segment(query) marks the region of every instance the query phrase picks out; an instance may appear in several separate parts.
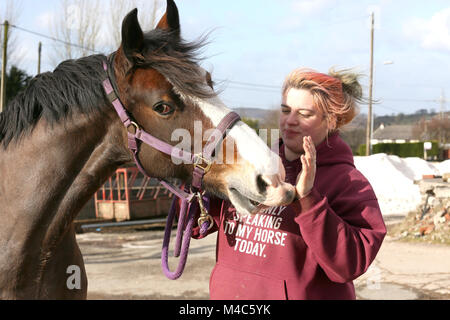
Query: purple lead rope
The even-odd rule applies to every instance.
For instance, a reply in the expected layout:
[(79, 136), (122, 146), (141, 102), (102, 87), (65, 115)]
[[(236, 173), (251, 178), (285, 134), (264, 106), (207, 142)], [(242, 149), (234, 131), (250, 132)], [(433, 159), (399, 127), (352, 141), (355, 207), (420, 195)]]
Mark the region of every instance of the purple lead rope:
[[(168, 256), (171, 233), (175, 216), (178, 198), (174, 198), (172, 202), (170, 210), (167, 219), (162, 249), (162, 269), (167, 278), (174, 280), (181, 276), (186, 263), (194, 222), (194, 214), (199, 210), (197, 201), (189, 202), (183, 199), (181, 205), (179, 216), (174, 252), (174, 256), (179, 258), (178, 266), (175, 271), (171, 272), (168, 263)], [(210, 224), (209, 221), (204, 221), (200, 227), (200, 235), (204, 237), (210, 228)], [(202, 198), (207, 204), (209, 210), (209, 200), (206, 196)], [(186, 218), (187, 220), (187, 226), (186, 223)]]
[[(178, 258), (180, 254), (183, 237), (183, 233), (185, 232), (186, 226), (186, 206), (189, 206), (188, 205), (187, 201), (182, 201), (180, 212), (178, 219), (177, 231), (176, 235), (176, 239), (174, 251), (174, 256)], [(174, 198), (173, 202), (176, 202), (177, 200), (178, 199)]]
[[(192, 235), (193, 219), (190, 217), (188, 217), (188, 223), (186, 228), (184, 232), (184, 241), (182, 241), (181, 254), (179, 260), (178, 265), (175, 271), (170, 271), (168, 264), (168, 247), (169, 247), (171, 231), (175, 214), (176, 205), (175, 204), (175, 200), (174, 198), (167, 220), (164, 237), (162, 251), (162, 267), (163, 271), (167, 278), (174, 280), (181, 276), (185, 266), (187, 259), (187, 255), (189, 247), (191, 235)], [(187, 210), (191, 216), (193, 214), (192, 210)], [(180, 215), (187, 213), (185, 212), (180, 212)], [(188, 207), (192, 207), (189, 204)]]
[[(187, 218), (187, 224), (185, 228), (179, 223), (177, 230), (177, 237), (174, 251), (174, 255), (179, 258), (178, 265), (175, 271), (170, 271), (168, 263), (168, 256), (171, 231), (175, 215), (177, 199), (174, 198), (167, 219), (162, 249), (162, 268), (166, 277), (172, 280), (178, 279), (182, 274), (186, 263), (194, 221), (194, 215), (198, 208), (198, 202), (193, 202), (189, 203), (185, 200), (182, 200), (182, 204), (180, 212), (180, 218), (183, 217)], [(204, 222), (201, 227), (201, 234), (204, 236), (209, 228), (209, 222)]]
[(200, 233), (202, 236), (206, 235), (206, 234), (210, 227), (210, 223), (208, 221), (204, 221), (206, 222), (203, 222), (200, 228)]

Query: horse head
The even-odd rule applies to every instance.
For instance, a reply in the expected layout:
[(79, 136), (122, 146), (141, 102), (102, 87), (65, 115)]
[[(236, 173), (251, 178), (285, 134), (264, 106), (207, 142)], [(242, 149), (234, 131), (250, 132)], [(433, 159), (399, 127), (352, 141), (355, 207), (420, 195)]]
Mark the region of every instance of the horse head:
[[(168, 0), (166, 11), (154, 30), (143, 33), (137, 17), (137, 9), (132, 10), (124, 19), (122, 26), (122, 42), (120, 48), (116, 51), (113, 66), (118, 92), (124, 106), (138, 125), (144, 130), (156, 138), (170, 144), (180, 146), (191, 153), (200, 152), (208, 139), (215, 134), (214, 130), (220, 122), (231, 110), (222, 103), (214, 90), (210, 74), (199, 66), (195, 53), (201, 47), (201, 43), (187, 43), (181, 37), (178, 10), (173, 0)], [(239, 120), (226, 134), (214, 151), (214, 159), (203, 180), (203, 189), (210, 193), (225, 199), (229, 199), (240, 213), (255, 213), (261, 206), (272, 206), (290, 203), (293, 199), (295, 194), (293, 186), (284, 182), (284, 168), (278, 155), (271, 151), (255, 131)], [(177, 162), (174, 158), (142, 143), (137, 157), (142, 166), (149, 175), (158, 178), (178, 178), (188, 183), (192, 181), (193, 163)], [(124, 129), (124, 142), (127, 135)]]

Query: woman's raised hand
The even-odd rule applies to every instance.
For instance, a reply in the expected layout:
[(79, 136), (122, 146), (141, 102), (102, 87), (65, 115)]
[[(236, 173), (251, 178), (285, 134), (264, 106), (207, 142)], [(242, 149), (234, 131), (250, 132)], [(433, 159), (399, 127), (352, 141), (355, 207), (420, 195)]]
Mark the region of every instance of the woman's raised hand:
[(310, 136), (308, 136), (303, 138), (303, 148), (305, 152), (300, 158), (302, 165), (302, 170), (297, 178), (296, 186), (296, 190), (298, 198), (302, 198), (310, 192), (313, 187), (316, 173), (316, 150), (313, 142)]

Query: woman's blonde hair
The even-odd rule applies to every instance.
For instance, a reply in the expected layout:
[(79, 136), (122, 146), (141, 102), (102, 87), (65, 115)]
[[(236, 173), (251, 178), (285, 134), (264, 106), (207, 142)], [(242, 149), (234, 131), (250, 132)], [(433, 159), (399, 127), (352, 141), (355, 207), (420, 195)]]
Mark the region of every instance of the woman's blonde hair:
[(358, 103), (363, 102), (363, 91), (359, 81), (361, 74), (355, 72), (351, 69), (343, 69), (338, 71), (332, 67), (327, 74), (320, 73), (311, 69), (301, 68), (292, 71), (286, 78), (282, 90), (283, 98), (287, 95), (288, 90), (292, 88), (309, 90), (312, 95), (315, 106), (323, 113), (327, 120), (332, 133), (351, 121), (359, 113)]

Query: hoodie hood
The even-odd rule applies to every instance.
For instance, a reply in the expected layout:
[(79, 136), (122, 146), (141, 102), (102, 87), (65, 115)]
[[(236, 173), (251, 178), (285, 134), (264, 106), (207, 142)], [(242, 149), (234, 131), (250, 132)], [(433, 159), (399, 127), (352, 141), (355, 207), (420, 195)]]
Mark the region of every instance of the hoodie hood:
[(335, 132), (326, 139), (320, 144), (316, 147), (317, 153), (317, 166), (324, 166), (340, 164), (348, 164), (354, 167), (354, 161), (353, 154), (349, 145), (340, 137), (339, 132)]

